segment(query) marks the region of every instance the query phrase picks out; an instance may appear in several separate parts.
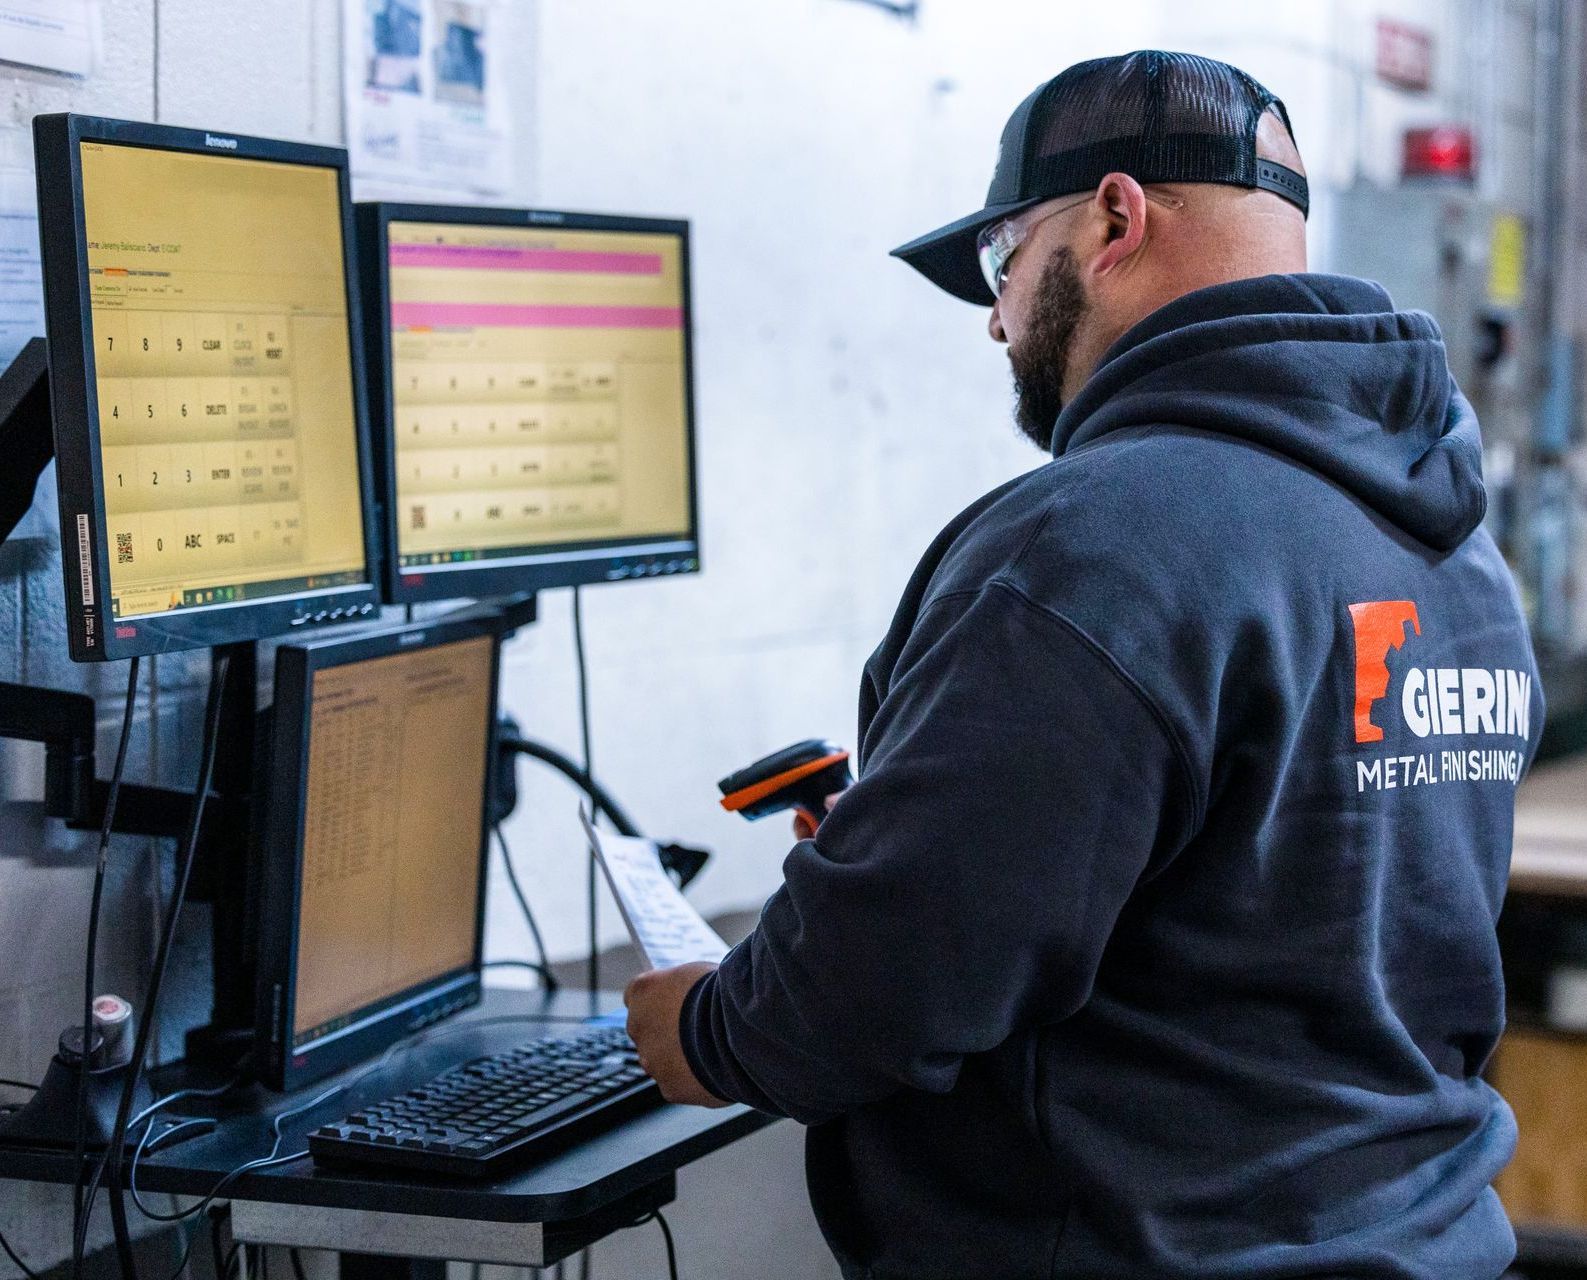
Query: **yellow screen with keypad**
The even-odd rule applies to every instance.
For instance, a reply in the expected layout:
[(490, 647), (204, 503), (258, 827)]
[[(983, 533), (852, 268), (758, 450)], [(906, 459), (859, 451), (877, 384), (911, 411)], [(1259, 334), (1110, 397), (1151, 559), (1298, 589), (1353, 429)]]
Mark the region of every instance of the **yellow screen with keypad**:
[(92, 335), (113, 617), (123, 618), (293, 594), (367, 581), (338, 173), (332, 168), (84, 141), (80, 144)]
[(411, 573), (439, 564), (508, 560), (552, 549), (691, 535), (683, 238), (678, 233), (538, 226), (393, 222), (388, 227), (398, 567)]

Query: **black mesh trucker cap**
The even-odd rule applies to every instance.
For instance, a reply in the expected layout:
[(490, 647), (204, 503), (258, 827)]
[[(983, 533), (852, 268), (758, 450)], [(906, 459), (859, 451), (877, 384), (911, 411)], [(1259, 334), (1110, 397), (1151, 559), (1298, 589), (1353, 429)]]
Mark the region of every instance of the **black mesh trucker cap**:
[(995, 301), (980, 273), (975, 242), (982, 228), (1048, 199), (1091, 189), (1109, 172), (1125, 172), (1143, 184), (1170, 181), (1227, 184), (1272, 191), (1308, 211), (1308, 186), (1302, 174), (1256, 155), (1257, 126), (1264, 111), (1273, 106), (1294, 137), (1283, 103), (1249, 75), (1228, 64), (1190, 54), (1149, 50), (1077, 63), (1039, 87), (1022, 102), (1005, 125), (984, 208), (891, 251), (944, 290), (968, 302), (989, 306)]

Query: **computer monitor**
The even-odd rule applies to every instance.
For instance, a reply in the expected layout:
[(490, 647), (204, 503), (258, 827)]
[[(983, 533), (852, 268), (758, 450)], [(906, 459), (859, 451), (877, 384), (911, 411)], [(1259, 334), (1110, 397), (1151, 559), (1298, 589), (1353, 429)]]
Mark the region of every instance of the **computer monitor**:
[(276, 1088), (294, 1088), (378, 1052), (408, 1033), (478, 1001), (500, 618), (493, 614), (279, 647), (267, 792), (261, 798), (257, 1043), (263, 1079)]
[(378, 573), (346, 153), (338, 149), (69, 115), (52, 115), (34, 121), (47, 330), (70, 650), (77, 660), (103, 660), (259, 638), (308, 624), (370, 613), (379, 602)]
[(693, 425), (688, 267), (689, 225), (683, 221), (554, 212), (381, 203), (357, 206), (366, 303), (376, 443), (387, 543), (385, 590), (389, 603), (504, 595), (583, 583), (689, 572), (699, 569)]

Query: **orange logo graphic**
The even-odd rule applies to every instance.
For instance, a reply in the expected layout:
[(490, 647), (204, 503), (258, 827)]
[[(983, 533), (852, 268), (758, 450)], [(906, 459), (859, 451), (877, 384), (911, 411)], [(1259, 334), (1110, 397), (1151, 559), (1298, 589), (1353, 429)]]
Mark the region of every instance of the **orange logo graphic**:
[(1356, 659), (1354, 717), (1355, 740), (1358, 744), (1381, 741), (1385, 732), (1370, 719), (1373, 704), (1386, 696), (1390, 679), (1386, 658), (1390, 650), (1398, 650), (1406, 641), (1405, 624), (1409, 622), (1415, 635), (1421, 635), (1417, 607), (1413, 601), (1401, 600), (1358, 603), (1348, 606), (1354, 629)]

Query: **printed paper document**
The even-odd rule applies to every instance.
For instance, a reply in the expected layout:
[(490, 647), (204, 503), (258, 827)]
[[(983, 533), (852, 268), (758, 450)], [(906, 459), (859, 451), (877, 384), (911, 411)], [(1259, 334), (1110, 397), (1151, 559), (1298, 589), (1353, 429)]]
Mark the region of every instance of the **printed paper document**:
[(697, 961), (719, 962), (730, 948), (684, 897), (663, 869), (655, 844), (647, 840), (597, 832), (581, 808), (580, 814), (593, 854), (604, 871), (630, 933), (651, 968), (664, 968)]

